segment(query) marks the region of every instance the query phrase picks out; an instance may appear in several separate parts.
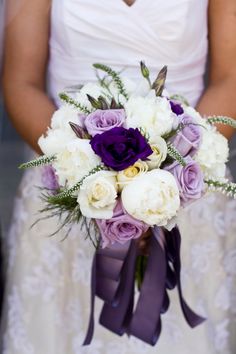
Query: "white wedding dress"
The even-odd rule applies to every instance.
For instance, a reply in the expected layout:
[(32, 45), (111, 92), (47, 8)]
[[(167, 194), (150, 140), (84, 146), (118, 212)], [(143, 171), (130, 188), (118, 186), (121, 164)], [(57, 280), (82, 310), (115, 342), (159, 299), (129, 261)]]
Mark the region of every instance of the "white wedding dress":
[[(184, 296), (194, 310), (208, 318), (204, 324), (193, 330), (188, 327), (181, 312), (176, 290), (171, 293), (171, 304), (169, 312), (162, 317), (163, 327), (161, 337), (156, 347), (151, 347), (134, 338), (120, 337), (114, 335), (97, 324), (92, 345), (86, 348), (80, 347), (86, 332), (89, 317), (90, 295), (89, 289), (91, 261), (94, 249), (76, 225), (67, 239), (63, 240), (65, 231), (53, 237), (47, 237), (58, 226), (57, 219), (39, 222), (32, 230), (30, 226), (39, 217), (38, 210), (42, 207), (36, 186), (41, 184), (40, 171), (35, 169), (26, 172), (16, 197), (14, 216), (8, 239), (9, 258), (8, 263), (8, 281), (5, 299), (3, 330), (4, 354), (149, 354), (215, 354), (219, 353), (232, 354), (236, 352), (236, 221), (235, 216), (236, 202), (219, 195), (211, 195), (189, 207), (180, 218), (180, 226), (182, 233), (183, 284)], [(139, 78), (139, 61), (144, 59), (154, 75), (167, 63), (169, 69), (168, 73), (167, 88), (171, 93), (180, 93), (187, 97), (191, 104), (195, 105), (203, 91), (203, 81), (207, 52), (207, 0), (137, 0), (130, 8), (121, 0), (53, 0), (51, 18), (50, 58), (48, 71), (49, 93), (58, 104), (57, 93), (66, 86), (94, 80), (96, 76), (90, 66), (95, 62), (101, 62), (119, 70), (126, 68), (129, 76), (134, 79)], [(97, 300), (96, 305), (97, 313), (102, 304)]]

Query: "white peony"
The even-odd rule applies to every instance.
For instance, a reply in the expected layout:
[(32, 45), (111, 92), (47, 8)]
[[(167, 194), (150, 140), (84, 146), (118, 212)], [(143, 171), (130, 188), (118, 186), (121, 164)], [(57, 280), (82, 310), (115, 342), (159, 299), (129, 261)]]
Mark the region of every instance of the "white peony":
[[(81, 89), (76, 95), (76, 99), (83, 105), (91, 109), (92, 107), (87, 97), (87, 93), (88, 94), (97, 100), (99, 96), (108, 97), (114, 97), (117, 102), (119, 101), (119, 102), (123, 104), (126, 100), (124, 96), (120, 94), (116, 84), (112, 81), (110, 84), (108, 79), (108, 83), (109, 89), (103, 87), (98, 83), (89, 83), (84, 85)], [(137, 88), (137, 84), (133, 81), (126, 77), (122, 77), (122, 81), (124, 85), (126, 91), (128, 95), (132, 94), (136, 89)]]
[(152, 151), (153, 149), (153, 154), (148, 157), (147, 162), (149, 169), (159, 168), (160, 167), (162, 162), (166, 160), (167, 154), (167, 145), (164, 139), (160, 137), (157, 137), (156, 139), (156, 143), (151, 145)]
[[(121, 95), (117, 86), (113, 80), (110, 84), (109, 80), (107, 81), (108, 89), (103, 87), (98, 83), (89, 83), (84, 85), (76, 95), (76, 99), (81, 105), (85, 106), (89, 109), (92, 109), (92, 106), (87, 97), (87, 93), (91, 96), (96, 99), (100, 96), (106, 97), (106, 99), (113, 97), (118, 102), (125, 105), (126, 99), (123, 95)], [(150, 88), (148, 82), (144, 79), (138, 83), (123, 75), (120, 75), (122, 81), (126, 92), (128, 96), (134, 95), (135, 96), (140, 96), (138, 95), (145, 96), (150, 93)]]
[(50, 156), (57, 154), (62, 151), (65, 147), (71, 140), (75, 139), (76, 136), (72, 129), (64, 129), (66, 130), (58, 129), (50, 129), (50, 127), (47, 131), (46, 136), (42, 135), (38, 140), (38, 144), (40, 148), (45, 155)]
[(138, 128), (142, 127), (144, 131), (148, 134), (150, 143), (154, 145), (157, 141), (158, 137), (163, 135), (171, 131), (174, 123), (175, 116), (171, 109), (169, 102), (166, 98), (160, 97), (132, 97), (125, 103), (125, 109), (127, 116), (127, 127)]
[(78, 182), (94, 168), (101, 163), (100, 159), (93, 151), (90, 144), (89, 140), (76, 138), (71, 141), (65, 145), (64, 149), (57, 155), (57, 158), (53, 165), (56, 170), (59, 180), (60, 185), (65, 185), (66, 183), (69, 188), (73, 186)]
[(156, 169), (146, 173), (135, 179), (125, 186), (121, 195), (123, 205), (127, 212), (135, 218), (144, 222), (152, 226), (156, 225), (159, 226), (165, 226), (177, 213), (180, 207), (180, 202), (178, 186), (172, 174), (164, 170)]
[(51, 122), (51, 128), (54, 129), (60, 129), (64, 131), (67, 130), (71, 131), (72, 129), (69, 124), (69, 122), (72, 122), (77, 124), (81, 126), (83, 124), (81, 121), (81, 115), (71, 107), (67, 105), (63, 105), (65, 106), (62, 106), (53, 114)]
[(124, 186), (130, 182), (134, 179), (147, 172), (149, 168), (147, 163), (143, 161), (139, 160), (135, 162), (135, 164), (118, 173), (117, 178), (119, 189), (120, 190), (122, 190)]
[(116, 204), (117, 192), (116, 173), (111, 171), (100, 171), (95, 174), (90, 176), (85, 179), (79, 191), (77, 200), (79, 204), (81, 212), (84, 216), (89, 218), (106, 219), (110, 219), (113, 215), (113, 210)]
[(194, 158), (198, 162), (202, 169), (206, 177), (209, 178), (221, 179), (225, 177), (226, 169), (226, 163), (228, 159), (229, 153), (229, 148), (227, 139), (221, 134), (216, 130), (216, 128), (206, 123), (205, 128), (202, 128), (202, 140), (198, 151)]
[[(126, 92), (129, 97), (134, 96), (132, 97), (141, 96), (146, 96), (151, 92), (150, 87), (148, 83), (145, 79), (141, 79), (140, 81), (134, 81), (129, 78), (125, 76), (121, 75), (121, 79), (124, 86)], [(115, 99), (118, 103), (118, 101), (122, 104), (126, 104), (126, 99), (124, 96), (120, 94), (116, 84), (113, 82), (109, 85), (109, 89), (112, 95)]]

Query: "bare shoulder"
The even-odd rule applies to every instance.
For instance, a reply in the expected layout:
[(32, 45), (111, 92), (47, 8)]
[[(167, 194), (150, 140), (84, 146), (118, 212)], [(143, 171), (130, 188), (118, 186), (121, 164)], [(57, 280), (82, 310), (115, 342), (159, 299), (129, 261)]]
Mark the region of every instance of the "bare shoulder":
[(209, 35), (210, 51), (211, 77), (213, 81), (218, 81), (224, 79), (228, 75), (236, 75), (236, 67), (235, 65), (236, 59), (236, 0), (209, 0)]
[(9, 76), (14, 76), (14, 79), (21, 79), (21, 77), (32, 81), (39, 84), (43, 84), (43, 77), (47, 64), (48, 48), (48, 44), (50, 24), (50, 16), (51, 0), (7, 0), (6, 19), (5, 52), (4, 76), (7, 76), (7, 80), (9, 83)]

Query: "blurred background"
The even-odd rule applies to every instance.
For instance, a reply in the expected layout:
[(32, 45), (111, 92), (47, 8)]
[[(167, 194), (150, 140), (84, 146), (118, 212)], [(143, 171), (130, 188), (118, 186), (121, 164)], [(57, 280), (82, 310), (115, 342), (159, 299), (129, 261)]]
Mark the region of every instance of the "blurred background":
[[(11, 214), (14, 197), (21, 177), (21, 172), (18, 168), (18, 164), (28, 159), (28, 150), (26, 146), (17, 134), (11, 124), (4, 109), (1, 97), (0, 99), (0, 216), (3, 235), (6, 234), (8, 227), (9, 227)], [(236, 135), (230, 144), (231, 146), (231, 160), (230, 158), (229, 166), (236, 180)]]

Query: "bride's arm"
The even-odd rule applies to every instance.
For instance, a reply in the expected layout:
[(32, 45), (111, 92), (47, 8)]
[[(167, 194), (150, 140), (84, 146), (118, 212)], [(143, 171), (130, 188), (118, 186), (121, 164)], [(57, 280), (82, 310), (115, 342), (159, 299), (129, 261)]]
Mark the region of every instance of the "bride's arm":
[[(54, 105), (48, 98), (45, 92), (45, 80), (48, 56), (48, 47), (50, 15), (50, 0), (20, 0), (22, 4), (19, 5), (19, 0), (8, 0), (7, 3), (8, 22), (6, 28), (3, 80), (3, 88), (6, 107), (10, 117), (15, 127), (24, 140), (28, 142), (38, 153), (37, 140), (41, 134), (45, 131), (49, 123), (52, 114), (55, 109)], [(15, 13), (15, 4), (18, 4), (17, 12)]]
[[(197, 109), (203, 114), (210, 115), (215, 114), (220, 115), (220, 114), (229, 116), (236, 119), (236, 0), (209, 0), (209, 37), (210, 49), (209, 84), (198, 105)], [(233, 131), (231, 128), (223, 126), (218, 127), (222, 133), (228, 138), (232, 137)]]

